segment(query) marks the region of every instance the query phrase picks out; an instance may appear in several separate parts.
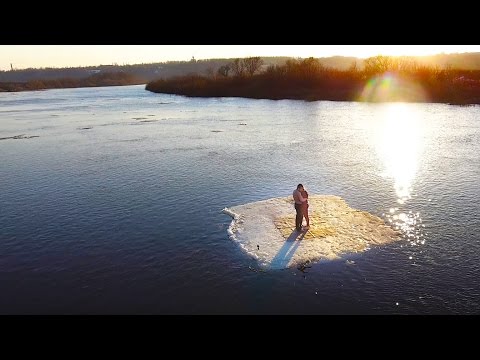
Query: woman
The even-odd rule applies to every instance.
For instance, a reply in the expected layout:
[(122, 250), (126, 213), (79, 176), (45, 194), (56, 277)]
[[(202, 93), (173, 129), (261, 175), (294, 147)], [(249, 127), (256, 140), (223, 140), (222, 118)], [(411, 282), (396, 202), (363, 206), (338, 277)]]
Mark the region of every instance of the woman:
[(306, 201), (302, 203), (302, 208), (303, 216), (305, 217), (306, 221), (306, 225), (305, 229), (308, 230), (310, 226), (309, 223), (309, 218), (308, 209), (309, 205), (308, 202), (308, 193), (303, 186), (302, 189), (300, 191), (302, 197), (306, 199), (307, 199)]

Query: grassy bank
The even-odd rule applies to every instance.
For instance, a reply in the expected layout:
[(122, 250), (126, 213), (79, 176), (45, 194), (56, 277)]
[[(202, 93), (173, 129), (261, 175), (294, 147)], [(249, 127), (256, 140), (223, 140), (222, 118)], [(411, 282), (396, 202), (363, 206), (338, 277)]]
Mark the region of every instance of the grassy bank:
[(480, 104), (480, 70), (443, 69), (432, 67), (420, 66), (410, 59), (378, 56), (365, 60), (363, 69), (358, 69), (355, 62), (347, 71), (324, 67), (317, 59), (290, 60), (284, 65), (270, 66), (262, 70), (260, 65), (255, 69), (242, 68), (240, 59), (230, 67), (223, 67), (207, 76), (193, 75), (157, 80), (147, 84), (146, 89), (153, 92), (184, 95), (198, 97), (238, 97), (272, 99), (332, 100), (339, 101), (364, 101), (375, 102), (396, 101), (419, 102), (436, 102), (458, 104)]

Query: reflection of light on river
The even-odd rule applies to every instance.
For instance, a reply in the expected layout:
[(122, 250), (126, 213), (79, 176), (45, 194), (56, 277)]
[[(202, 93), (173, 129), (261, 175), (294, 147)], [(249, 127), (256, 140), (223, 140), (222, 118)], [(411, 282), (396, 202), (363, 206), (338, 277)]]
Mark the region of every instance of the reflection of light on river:
[(404, 234), (405, 238), (409, 241), (411, 245), (423, 245), (425, 242), (425, 236), (426, 234), (423, 229), (424, 225), (422, 224), (422, 220), (418, 212), (415, 213), (411, 211), (407, 212), (397, 212), (400, 210), (397, 208), (392, 208), (389, 210), (389, 214), (385, 214), (385, 215), (389, 222), (395, 229), (400, 231)]
[[(375, 143), (379, 154), (385, 166), (384, 176), (393, 179), (398, 205), (403, 206), (411, 197), (411, 187), (416, 174), (419, 158), (422, 148), (423, 129), (421, 120), (413, 110), (413, 106), (407, 104), (395, 103), (388, 106), (381, 121), (381, 125), (376, 129)], [(420, 245), (425, 243), (422, 220), (418, 212), (408, 211), (396, 207), (390, 209), (389, 213), (385, 215), (394, 228), (400, 230), (412, 245)]]
[(408, 104), (397, 103), (389, 105), (384, 114), (382, 123), (377, 130), (375, 143), (377, 147), (378, 152), (384, 163), (385, 169), (385, 176), (393, 178), (394, 182), (394, 186), (398, 199), (397, 201), (402, 204), (411, 197), (411, 185), (415, 176), (422, 139), (421, 123), (414, 112)]

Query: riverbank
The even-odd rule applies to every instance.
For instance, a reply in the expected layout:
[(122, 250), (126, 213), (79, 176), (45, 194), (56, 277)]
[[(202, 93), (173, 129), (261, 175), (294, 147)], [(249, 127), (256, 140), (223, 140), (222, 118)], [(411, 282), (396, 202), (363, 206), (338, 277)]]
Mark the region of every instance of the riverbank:
[(430, 68), (410, 64), (396, 63), (392, 60), (388, 62), (384, 57), (376, 57), (369, 63), (366, 59), (367, 66), (361, 70), (353, 67), (346, 71), (324, 67), (314, 59), (290, 61), (283, 66), (271, 66), (261, 73), (250, 75), (243, 73), (230, 76), (224, 72), (211, 76), (192, 75), (154, 81), (147, 84), (146, 90), (157, 93), (175, 94), (196, 97), (238, 97), (277, 100), (281, 99), (351, 101), (384, 102), (400, 101), (407, 102), (431, 102), (457, 104), (480, 104), (480, 71)]
[(95, 74), (86, 78), (78, 79), (67, 78), (51, 80), (52, 79), (42, 80), (34, 80), (26, 82), (0, 82), (0, 92), (9, 92), (30, 91), (51, 89), (68, 88), (94, 87), (111, 86), (120, 86), (145, 84), (144, 80), (126, 73), (117, 72), (115, 73), (109, 73)]
[(371, 78), (367, 80), (355, 79), (351, 80), (335, 79), (322, 79), (318, 81), (314, 79), (269, 79), (264, 76), (259, 76), (254, 78), (210, 79), (200, 76), (192, 76), (168, 80), (160, 80), (147, 84), (146, 90), (157, 93), (173, 94), (194, 97), (236, 97), (279, 100), (284, 99), (291, 99), (311, 101), (321, 100), (342, 101), (391, 102), (399, 101), (406, 102), (425, 102), (459, 104), (480, 104), (480, 82), (476, 80), (465, 79), (461, 77), (447, 81), (427, 82), (420, 82), (405, 78), (396, 78), (389, 75)]

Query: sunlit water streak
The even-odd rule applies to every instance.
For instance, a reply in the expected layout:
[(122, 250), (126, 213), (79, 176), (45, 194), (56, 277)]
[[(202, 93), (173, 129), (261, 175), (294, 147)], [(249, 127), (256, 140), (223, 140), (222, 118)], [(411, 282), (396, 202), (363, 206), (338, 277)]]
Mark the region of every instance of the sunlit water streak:
[[(140, 86), (74, 89), (0, 94), (0, 138), (10, 138), (0, 141), (0, 266), (0, 313), (387, 313), (480, 313), (479, 168), (480, 139), (479, 106), (461, 107), (438, 104), (384, 104), (255, 100), (230, 98), (200, 99), (148, 93)], [(351, 206), (378, 215), (403, 233), (403, 241), (331, 262), (320, 262), (302, 272), (295, 269), (262, 272), (229, 238), (227, 231), (231, 218), (220, 211), (224, 208), (275, 197), (288, 196), (299, 181), (305, 184), (311, 193), (340, 195)]]
[[(374, 128), (374, 136), (372, 140), (376, 145), (378, 156), (382, 159), (385, 171), (381, 175), (393, 180), (394, 187), (398, 204), (403, 205), (412, 197), (412, 187), (423, 151), (425, 136), (424, 123), (420, 117), (415, 106), (403, 103), (392, 103), (385, 105)], [(414, 213), (411, 209), (406, 213), (397, 207), (391, 207), (385, 216), (394, 228), (400, 230), (412, 245), (422, 245), (426, 242), (422, 226), (422, 220), (419, 212)]]

